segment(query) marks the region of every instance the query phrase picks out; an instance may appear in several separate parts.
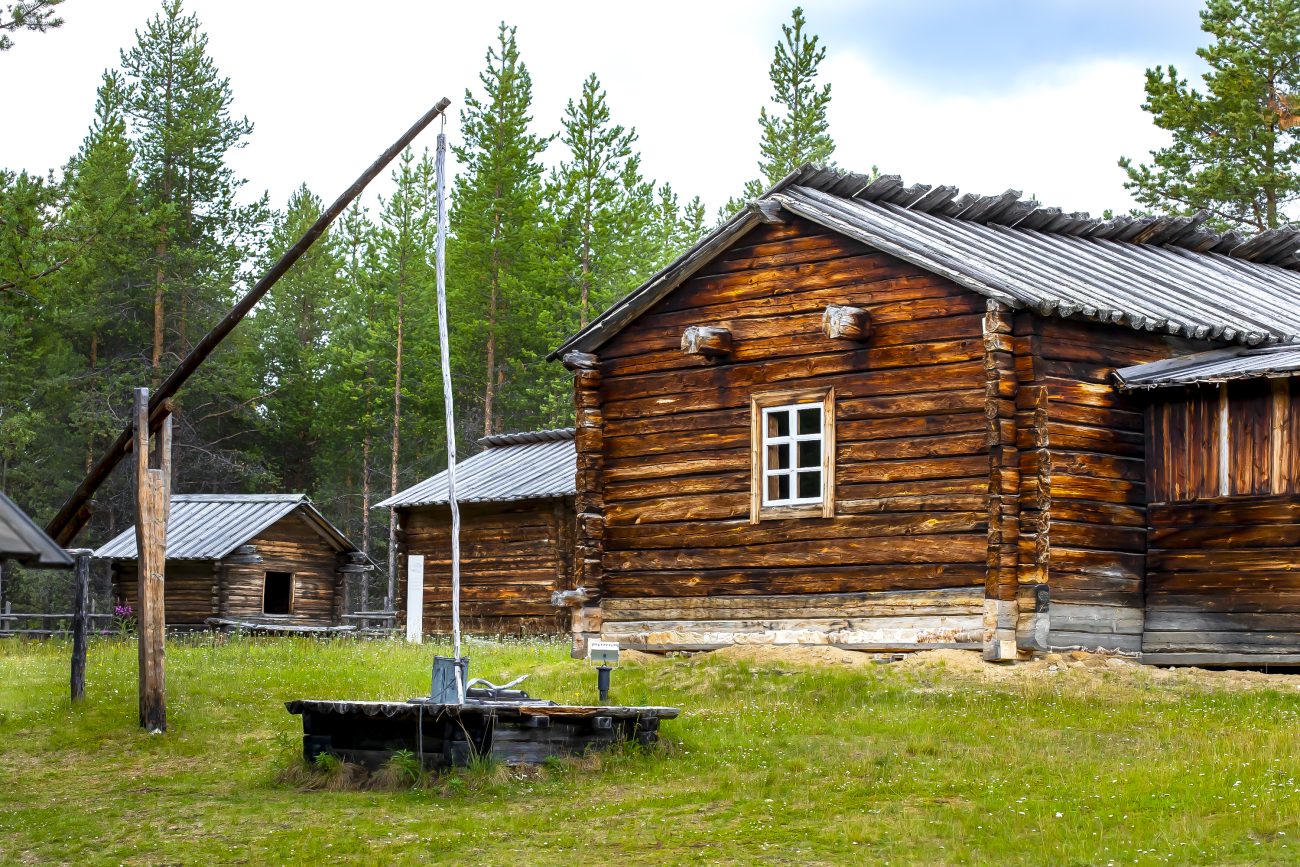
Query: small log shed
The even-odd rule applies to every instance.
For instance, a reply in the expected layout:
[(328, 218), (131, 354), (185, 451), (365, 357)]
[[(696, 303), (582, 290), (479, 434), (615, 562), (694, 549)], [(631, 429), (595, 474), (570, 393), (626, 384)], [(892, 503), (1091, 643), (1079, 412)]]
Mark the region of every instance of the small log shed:
[[(346, 610), (346, 575), (373, 568), (364, 554), (316, 509), (305, 494), (262, 494), (173, 495), (168, 522), (165, 597), (167, 627), (195, 628), (204, 626), (210, 617), (270, 625), (323, 627), (340, 625)], [(133, 526), (97, 550), (93, 556), (110, 561), (117, 604), (136, 606), (137, 581), (136, 538)]]
[[(1012, 190), (998, 196), (960, 195), (954, 187), (907, 186), (898, 178), (802, 166), (551, 353), (574, 372), (578, 487), (575, 584), (587, 592), (573, 602), (575, 653), (589, 638), (655, 651), (709, 649), (739, 643), (830, 643), (841, 648), (891, 652), (941, 647), (981, 649), (987, 658), (1009, 660), (1040, 650), (1085, 649), (1174, 653), (1185, 648), (1229, 664), (1253, 649), (1300, 647), (1300, 611), (1288, 594), (1300, 591), (1291, 505), (1234, 500), (1239, 497), (1291, 498), (1295, 429), (1264, 438), (1270, 420), (1290, 419), (1282, 389), (1268, 384), (1228, 386), (1230, 436), (1242, 447), (1226, 457), (1226, 469), (1203, 479), (1192, 467), (1224, 466), (1200, 434), (1153, 434), (1166, 409), (1149, 409), (1148, 396), (1116, 387), (1115, 370), (1213, 350), (1300, 343), (1300, 232), (1274, 229), (1251, 238), (1207, 231), (1206, 215), (1107, 219), (1042, 207)], [(1218, 537), (1172, 512), (1188, 509), (1228, 526)], [(1226, 599), (1241, 589), (1259, 608), (1234, 610)], [(1200, 401), (1190, 417), (1204, 429), (1214, 403)], [(1197, 484), (1219, 502), (1187, 501)]]
[[(488, 634), (558, 634), (568, 629), (568, 609), (552, 606), (552, 593), (573, 588), (573, 556), (575, 469), (573, 428), (488, 436), (479, 440), (483, 451), (457, 464), (457, 498), (461, 513), (461, 620), (464, 631)], [(450, 632), (450, 511), (445, 470), (374, 506), (396, 510), (398, 521), (398, 612), (406, 611), (407, 555), (425, 556), (423, 628), (426, 633)]]

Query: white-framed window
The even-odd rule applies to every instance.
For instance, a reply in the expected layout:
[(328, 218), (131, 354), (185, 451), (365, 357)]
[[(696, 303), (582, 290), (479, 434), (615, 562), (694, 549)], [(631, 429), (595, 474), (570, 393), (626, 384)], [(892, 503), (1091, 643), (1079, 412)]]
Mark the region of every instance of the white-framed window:
[(834, 516), (834, 389), (757, 393), (751, 399), (752, 424), (751, 433), (752, 474), (751, 521), (755, 523), (766, 518)]
[(824, 405), (820, 402), (761, 408), (763, 485), (762, 492), (762, 506), (821, 504), (825, 496), (823, 464), (824, 438)]

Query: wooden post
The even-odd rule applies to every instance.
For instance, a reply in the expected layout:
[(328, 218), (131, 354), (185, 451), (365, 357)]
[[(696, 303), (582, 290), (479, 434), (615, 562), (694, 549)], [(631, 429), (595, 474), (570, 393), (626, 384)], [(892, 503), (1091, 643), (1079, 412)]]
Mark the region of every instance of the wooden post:
[(84, 698), (87, 649), (88, 608), (91, 553), (90, 549), (77, 549), (71, 552), (75, 556), (73, 623), (73, 644), (70, 680), (71, 701), (75, 703), (80, 701)]
[(143, 387), (135, 390), (135, 432), (137, 515), (136, 525), (138, 574), (139, 692), (139, 724), (152, 734), (166, 731), (164, 651), (165, 612), (164, 607), (164, 582), (166, 547), (166, 526), (169, 508), (171, 431), (171, 415), (163, 421), (157, 444), (157, 468), (151, 467), (149, 441), (149, 391)]

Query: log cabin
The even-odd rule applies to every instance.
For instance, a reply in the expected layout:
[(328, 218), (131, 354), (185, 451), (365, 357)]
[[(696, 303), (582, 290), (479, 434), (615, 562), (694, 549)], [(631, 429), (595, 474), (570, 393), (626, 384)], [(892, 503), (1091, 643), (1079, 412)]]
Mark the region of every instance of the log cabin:
[[(999, 661), (1066, 647), (1160, 654), (1191, 647), (1211, 654), (1273, 644), (1228, 638), (1209, 587), (1230, 588), (1251, 570), (1259, 609), (1225, 611), (1237, 628), (1300, 632), (1290, 597), (1271, 595), (1296, 562), (1280, 541), (1295, 530), (1290, 505), (1200, 501), (1184, 463), (1212, 458), (1188, 450), (1196, 436), (1166, 422), (1166, 410), (1111, 378), (1115, 371), (1224, 348), (1300, 343), (1300, 235), (1288, 229), (1244, 238), (1207, 230), (1204, 216), (1095, 219), (1024, 201), (1014, 190), (994, 197), (960, 195), (954, 187), (905, 186), (899, 179), (805, 166), (797, 170), (577, 333), (551, 355), (574, 372), (577, 460), (575, 592), (570, 595), (575, 653), (596, 636), (651, 651), (710, 649), (736, 643), (816, 643), (875, 652), (967, 647)], [(1226, 464), (1252, 496), (1289, 497), (1248, 472), (1265, 454), (1294, 453), (1294, 439), (1261, 441), (1254, 421), (1231, 412), (1256, 443)], [(1268, 559), (1221, 553), (1211, 567), (1201, 546), (1235, 547), (1240, 536), (1181, 531), (1205, 513), (1248, 532)], [(1188, 600), (1184, 572), (1194, 565), (1206, 574), (1202, 601)], [(1284, 531), (1255, 528), (1254, 521), (1286, 524)], [(1204, 631), (1205, 641), (1187, 644), (1186, 631)]]
[[(461, 623), (467, 632), (495, 635), (565, 633), (568, 629), (567, 608), (553, 606), (552, 595), (573, 585), (575, 461), (573, 428), (486, 436), (478, 441), (484, 450), (457, 464), (457, 499), (461, 515)], [(447, 472), (443, 471), (374, 506), (394, 509), (398, 520), (398, 611), (407, 611), (407, 554), (425, 556), (423, 618), (424, 633), (450, 633), (450, 551), (451, 523)]]
[[(210, 618), (271, 627), (331, 627), (340, 625), (347, 610), (346, 576), (373, 568), (367, 557), (318, 511), (305, 494), (173, 495), (168, 519), (164, 601), (166, 623), (169, 628), (190, 629), (204, 627)], [(136, 538), (134, 525), (94, 552), (94, 557), (110, 561), (116, 600), (119, 605), (137, 606)]]

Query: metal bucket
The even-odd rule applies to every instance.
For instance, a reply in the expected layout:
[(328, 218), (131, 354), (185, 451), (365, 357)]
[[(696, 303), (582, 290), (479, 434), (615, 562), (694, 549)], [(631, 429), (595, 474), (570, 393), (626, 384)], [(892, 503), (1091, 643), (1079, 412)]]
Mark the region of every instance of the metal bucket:
[(456, 668), (460, 669), (460, 683), (463, 690), (468, 681), (469, 658), (463, 656), (458, 660), (451, 657), (435, 656), (432, 674), (431, 701), (438, 704), (461, 704), (461, 698), (457, 691), (456, 676)]

